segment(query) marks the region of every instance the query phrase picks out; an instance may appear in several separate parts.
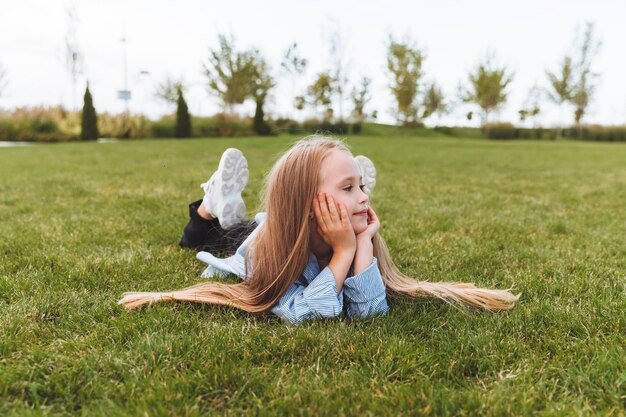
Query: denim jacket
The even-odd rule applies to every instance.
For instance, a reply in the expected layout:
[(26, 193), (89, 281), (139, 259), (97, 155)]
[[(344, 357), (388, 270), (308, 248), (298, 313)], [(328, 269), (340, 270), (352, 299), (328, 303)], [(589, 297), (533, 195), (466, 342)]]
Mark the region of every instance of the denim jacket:
[[(368, 268), (356, 275), (351, 275), (346, 278), (342, 289), (338, 294), (335, 278), (330, 268), (326, 267), (321, 270), (314, 254), (310, 253), (308, 263), (295, 282), (271, 309), (273, 313), (290, 323), (298, 323), (308, 319), (321, 318), (331, 318), (340, 315), (345, 310), (347, 317), (365, 317), (376, 314), (385, 314), (388, 310), (385, 288), (379, 268), (375, 257)], [(245, 250), (251, 240), (258, 231), (266, 217), (265, 213), (259, 213), (255, 217), (258, 226), (246, 240), (242, 243), (233, 256), (226, 258), (218, 258), (207, 252), (198, 252), (197, 258), (209, 265), (200, 276), (207, 278), (215, 275), (224, 276), (232, 273), (245, 280)]]

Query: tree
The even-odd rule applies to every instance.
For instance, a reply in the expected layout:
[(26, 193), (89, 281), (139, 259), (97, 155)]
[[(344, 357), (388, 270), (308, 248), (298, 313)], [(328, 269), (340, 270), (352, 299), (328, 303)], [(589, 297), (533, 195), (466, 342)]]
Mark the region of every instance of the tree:
[(396, 109), (395, 111), (397, 120), (405, 125), (413, 124), (418, 121), (418, 107), (417, 103), (418, 85), (420, 79), (422, 75), (421, 69), (423, 60), (423, 53), (407, 38), (403, 41), (396, 41), (390, 34), (387, 49), (387, 66), (392, 78), (390, 89), (396, 101)]
[(70, 3), (66, 8), (66, 12), (68, 24), (65, 39), (65, 44), (66, 66), (71, 78), (73, 93), (72, 92), (73, 106), (75, 111), (78, 110), (77, 96), (76, 85), (77, 87), (78, 76), (82, 73), (83, 61), (83, 54), (79, 47), (78, 36), (78, 17), (74, 3)]
[(352, 89), (351, 97), (353, 104), (353, 108), (352, 115), (354, 119), (355, 123), (360, 124), (364, 122), (366, 118), (365, 107), (367, 103), (371, 100), (370, 91), (371, 79), (364, 77), (361, 80), (360, 89), (359, 87), (358, 91), (356, 87)]
[(522, 108), (518, 112), (520, 118), (520, 122), (524, 123), (527, 120), (533, 120), (532, 126), (536, 128), (538, 126), (536, 118), (541, 113), (540, 102), (543, 96), (542, 89), (535, 84), (530, 90), (525, 100)]
[(298, 76), (302, 75), (306, 68), (307, 62), (306, 58), (301, 58), (299, 52), (297, 43), (294, 42), (287, 50), (284, 55), (283, 60), (281, 63), (281, 71), (287, 74), (291, 79), (291, 96), (294, 97), (294, 104), (297, 100), (296, 93), (296, 84)]
[(191, 137), (192, 134), (191, 129), (191, 117), (188, 111), (188, 107), (183, 94), (183, 90), (182, 86), (177, 86), (177, 109), (176, 116), (175, 137), (180, 138), (184, 138)]
[(309, 87), (307, 91), (310, 103), (315, 106), (320, 106), (324, 108), (324, 119), (329, 120), (332, 116), (333, 112), (332, 105), (332, 95), (335, 89), (335, 84), (336, 80), (331, 76), (329, 72), (323, 72), (318, 74), (313, 83)]
[[(583, 32), (578, 29), (574, 45), (574, 51), (563, 58), (557, 73), (546, 71), (549, 82), (548, 96), (558, 107), (561, 115), (564, 102), (570, 102), (574, 107), (574, 119), (580, 137), (581, 131), (581, 121), (585, 114), (596, 88), (596, 83), (598, 75), (591, 70), (592, 59), (597, 55), (601, 47), (601, 42), (595, 38), (595, 29), (593, 23), (587, 23)], [(557, 129), (557, 137), (561, 137), (561, 117), (559, 117), (559, 125)]]
[(440, 88), (433, 82), (426, 87), (423, 102), (423, 108), (422, 119), (426, 119), (435, 114), (440, 116), (448, 111), (448, 107), (444, 101), (444, 97), (442, 92)]
[(594, 25), (588, 21), (581, 39), (577, 43), (576, 47), (579, 51), (579, 56), (576, 65), (576, 70), (577, 80), (571, 96), (570, 101), (575, 106), (574, 118), (577, 128), (579, 138), (582, 134), (582, 128), (581, 121), (586, 112), (587, 108), (596, 89), (596, 80), (599, 75), (591, 71), (592, 59), (598, 54), (601, 47), (601, 42), (595, 38), (594, 29)]
[(485, 125), (489, 122), (489, 116), (491, 112), (499, 109), (507, 100), (507, 94), (506, 89), (514, 77), (505, 67), (497, 67), (493, 62), (493, 57), (487, 56), (482, 63), (480, 63), (473, 73), (469, 74), (470, 85), (468, 89), (462, 90), (461, 99), (465, 102), (470, 103), (474, 103), (480, 107), (481, 113), (482, 124)]
[(565, 56), (559, 66), (558, 71), (554, 73), (547, 70), (545, 71), (549, 81), (549, 88), (547, 91), (547, 95), (549, 99), (559, 106), (559, 120), (557, 128), (557, 138), (561, 137), (562, 128), (561, 123), (561, 119), (562, 107), (565, 102), (569, 102), (573, 96), (575, 87), (573, 79), (573, 73), (574, 69), (571, 57)]
[(6, 71), (3, 65), (0, 62), (0, 97), (1, 97), (8, 84), (8, 82), (6, 78)]
[(266, 101), (270, 89), (275, 86), (275, 81), (270, 75), (268, 66), (266, 62), (260, 54), (256, 54), (254, 67), (255, 71), (254, 78), (254, 84), (252, 87), (252, 97), (255, 102), (255, 112), (253, 120), (253, 130), (259, 135), (269, 135), (271, 131), (270, 127), (264, 118), (264, 112), (263, 107)]
[(208, 64), (203, 65), (203, 70), (208, 80), (209, 92), (217, 96), (222, 102), (223, 107), (232, 112), (235, 105), (242, 104), (251, 94), (251, 86), (256, 73), (255, 64), (255, 57), (256, 51), (236, 51), (233, 37), (228, 38), (220, 33), (219, 37), (219, 48), (215, 50), (210, 50)]
[(156, 86), (154, 94), (155, 97), (161, 100), (169, 105), (176, 105), (179, 100), (179, 90), (184, 93), (186, 88), (182, 79), (175, 79), (169, 76), (161, 82)]
[(325, 29), (327, 40), (330, 45), (329, 60), (332, 66), (329, 72), (335, 82), (331, 93), (331, 97), (336, 96), (336, 102), (339, 113), (338, 114), (339, 121), (343, 121), (343, 112), (344, 96), (348, 81), (348, 73), (349, 67), (347, 63), (349, 61), (348, 44), (347, 38), (341, 27), (340, 23), (332, 18)]
[(89, 89), (89, 83), (87, 83), (85, 92), (84, 97), (84, 102), (83, 109), (81, 115), (81, 139), (86, 140), (94, 140), (99, 137), (99, 133), (97, 125), (97, 114), (93, 104), (93, 99), (91, 93)]

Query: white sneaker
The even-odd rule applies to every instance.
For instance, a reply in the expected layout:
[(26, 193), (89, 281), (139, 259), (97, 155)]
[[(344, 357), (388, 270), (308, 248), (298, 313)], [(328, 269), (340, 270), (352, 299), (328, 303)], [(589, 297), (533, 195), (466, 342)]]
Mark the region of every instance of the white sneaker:
[(369, 196), (370, 196), (376, 184), (376, 169), (372, 161), (368, 158), (362, 155), (359, 155), (354, 158), (357, 163), (362, 179), (364, 186), (364, 192)]
[(248, 166), (247, 161), (240, 150), (233, 148), (229, 148), (222, 154), (218, 168), (213, 174), (208, 182), (201, 184), (201, 188), (205, 191), (205, 195), (203, 199), (204, 209), (213, 216), (218, 219), (222, 228), (227, 229), (231, 228), (244, 220), (246, 209), (245, 204), (242, 198), (241, 194), (247, 183), (249, 176)]

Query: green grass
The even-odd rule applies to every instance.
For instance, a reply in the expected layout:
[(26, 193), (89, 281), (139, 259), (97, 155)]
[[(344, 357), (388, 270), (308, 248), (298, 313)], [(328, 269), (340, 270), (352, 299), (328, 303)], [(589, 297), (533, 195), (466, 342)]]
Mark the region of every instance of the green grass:
[(116, 303), (123, 291), (176, 289), (199, 282), (203, 264), (176, 245), (187, 217), (187, 203), (201, 196), (198, 186), (216, 166), (222, 151), (231, 145), (242, 149), (248, 158), (252, 177), (244, 196), (252, 214), (256, 209), (263, 176), (294, 137), (234, 139), (135, 141), (108, 144), (76, 143), (0, 149), (0, 416), (57, 415), (301, 415), (602, 415), (623, 416), (626, 403), (626, 145), (566, 142), (496, 142), (434, 138), (350, 138), (354, 152), (369, 155), (379, 169), (378, 184), (373, 197), (385, 236), (398, 265), (408, 274), (421, 279), (471, 281), (483, 287), (512, 288), (523, 295), (515, 310), (498, 314), (465, 312), (432, 300), (393, 300), (388, 316), (364, 320), (339, 319), (286, 326), (273, 317), (254, 317), (233, 309), (185, 304), (163, 304), (136, 311), (123, 311)]

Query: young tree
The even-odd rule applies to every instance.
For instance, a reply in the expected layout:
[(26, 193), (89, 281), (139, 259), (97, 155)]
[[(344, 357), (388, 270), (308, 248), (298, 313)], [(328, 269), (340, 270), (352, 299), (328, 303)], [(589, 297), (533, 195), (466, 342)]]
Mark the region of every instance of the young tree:
[(423, 102), (423, 108), (422, 119), (426, 119), (435, 114), (439, 117), (444, 114), (448, 111), (448, 107), (444, 101), (444, 97), (442, 92), (440, 88), (433, 82), (426, 86), (425, 91)]
[(546, 72), (549, 82), (548, 97), (559, 106), (559, 125), (557, 129), (557, 137), (561, 137), (561, 116), (563, 104), (569, 101), (574, 107), (574, 119), (580, 137), (581, 131), (581, 121), (585, 114), (588, 106), (595, 91), (598, 75), (591, 70), (592, 60), (598, 53), (601, 47), (601, 42), (596, 39), (594, 25), (587, 22), (584, 31), (577, 30), (573, 53), (566, 55), (559, 66), (558, 73)]
[(482, 124), (485, 125), (489, 123), (489, 116), (491, 112), (499, 109), (507, 101), (507, 94), (506, 89), (514, 77), (505, 67), (498, 68), (493, 62), (493, 58), (487, 56), (483, 62), (478, 65), (474, 72), (469, 74), (470, 85), (469, 88), (462, 91), (461, 98), (464, 102), (477, 104), (480, 107)]
[(251, 95), (255, 102), (255, 112), (253, 122), (254, 131), (259, 135), (269, 135), (271, 131), (270, 127), (265, 120), (265, 116), (263, 108), (269, 92), (275, 85), (275, 80), (271, 77), (268, 66), (265, 60), (260, 54), (256, 54), (254, 67), (255, 69), (254, 83), (252, 86), (252, 90)]
[(354, 119), (355, 123), (360, 124), (364, 122), (366, 118), (365, 107), (371, 99), (370, 92), (371, 79), (364, 77), (361, 80), (360, 87), (357, 91), (356, 87), (352, 89), (351, 97), (353, 104), (353, 108), (352, 115)]
[(333, 111), (332, 106), (332, 95), (335, 90), (335, 86), (336, 80), (331, 76), (329, 72), (323, 72), (318, 74), (314, 82), (309, 87), (307, 91), (310, 103), (315, 106), (320, 106), (324, 108), (324, 119), (328, 120), (332, 118)]
[(71, 78), (72, 86), (72, 92), (73, 106), (75, 111), (78, 111), (77, 92), (77, 84), (79, 75), (82, 73), (83, 61), (83, 54), (79, 46), (78, 37), (78, 16), (75, 4), (70, 2), (66, 9), (67, 20), (68, 24), (65, 37), (65, 44), (66, 66)]
[(191, 128), (191, 117), (189, 113), (187, 104), (184, 98), (182, 86), (177, 86), (177, 111), (176, 116), (175, 137), (180, 138), (187, 138), (192, 136)]
[(574, 118), (577, 128), (579, 138), (582, 134), (582, 129), (581, 120), (585, 114), (596, 88), (597, 79), (599, 75), (591, 71), (592, 59), (599, 53), (601, 46), (601, 42), (595, 38), (594, 25), (588, 21), (581, 39), (579, 35), (576, 49), (580, 52), (576, 65), (577, 81), (572, 95), (569, 101), (575, 106)]
[(255, 75), (255, 57), (256, 51), (236, 51), (233, 37), (228, 38), (220, 33), (219, 38), (219, 48), (215, 50), (210, 50), (208, 64), (203, 65), (203, 70), (208, 80), (209, 92), (217, 96), (221, 101), (224, 108), (232, 112), (235, 106), (243, 103), (250, 95), (251, 88)]
[(99, 133), (97, 125), (97, 114), (93, 104), (93, 99), (91, 93), (89, 89), (89, 82), (87, 84), (84, 96), (84, 104), (83, 109), (81, 115), (81, 138), (84, 140), (94, 140), (99, 137)]
[(343, 122), (343, 114), (344, 94), (346, 90), (348, 82), (349, 67), (348, 63), (350, 59), (349, 53), (348, 40), (346, 35), (342, 30), (340, 22), (333, 19), (331, 19), (325, 29), (327, 40), (330, 46), (329, 54), (330, 62), (332, 66), (330, 74), (334, 80), (334, 86), (330, 96), (336, 96), (335, 102), (339, 111), (338, 116), (339, 121)]
[(281, 71), (286, 74), (291, 78), (291, 95), (294, 99), (294, 104), (297, 98), (296, 95), (296, 85), (298, 77), (306, 70), (307, 60), (301, 57), (299, 52), (297, 43), (294, 42), (287, 50), (284, 55), (283, 60), (281, 63)]
[(182, 79), (175, 79), (169, 76), (168, 76), (155, 87), (154, 96), (167, 104), (172, 106), (177, 104), (179, 100), (179, 90), (184, 93), (186, 88)]
[(8, 84), (8, 82), (6, 78), (6, 71), (2, 64), (0, 62), (0, 97), (2, 96)]
[(524, 123), (527, 120), (531, 120), (534, 128), (538, 128), (537, 120), (536, 120), (541, 111), (540, 104), (543, 94), (543, 90), (535, 84), (530, 90), (526, 98), (522, 107), (518, 112), (520, 118), (520, 122)]
[(418, 95), (418, 84), (422, 74), (423, 53), (407, 38), (403, 41), (396, 41), (390, 34), (387, 49), (387, 67), (390, 73), (392, 81), (390, 87), (392, 93), (395, 99), (397, 107), (395, 111), (397, 120), (405, 125), (412, 124), (419, 121), (418, 116), (417, 93)]
[(557, 129), (557, 138), (560, 138), (562, 133), (561, 116), (563, 104), (570, 101), (573, 96), (575, 87), (574, 80), (574, 68), (571, 57), (565, 56), (561, 63), (560, 63), (558, 71), (553, 73), (547, 70), (545, 71), (549, 81), (549, 87), (547, 90), (547, 97), (557, 105), (559, 110), (559, 119)]

